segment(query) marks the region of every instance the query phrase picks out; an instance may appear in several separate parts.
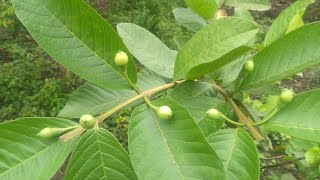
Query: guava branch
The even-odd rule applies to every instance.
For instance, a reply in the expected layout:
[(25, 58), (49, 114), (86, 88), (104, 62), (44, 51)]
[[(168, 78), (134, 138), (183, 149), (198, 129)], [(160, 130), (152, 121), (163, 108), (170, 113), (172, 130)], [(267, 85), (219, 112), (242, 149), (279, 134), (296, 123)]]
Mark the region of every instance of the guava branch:
[(256, 140), (260, 141), (264, 140), (263, 136), (254, 128), (250, 120), (249, 119), (240, 109), (229, 96), (228, 92), (227, 92), (222, 88), (216, 84), (214, 83), (213, 82), (213, 87), (219, 91), (224, 97), (229, 104), (231, 105), (239, 119), (241, 123), (245, 124), (249, 131)]
[[(182, 81), (178, 81), (167, 84), (151, 89), (147, 90), (142, 92), (136, 96), (132, 97), (132, 98), (125, 101), (109, 110), (96, 117), (98, 123), (101, 123), (107, 118), (113, 114), (117, 112), (123, 108), (136, 101), (145, 97), (149, 97), (153, 95), (154, 94), (173, 87), (185, 81), (183, 79)], [(74, 137), (77, 135), (78, 135), (85, 131), (85, 129), (81, 128), (77, 128), (67, 133), (60, 137), (60, 141), (65, 142)]]

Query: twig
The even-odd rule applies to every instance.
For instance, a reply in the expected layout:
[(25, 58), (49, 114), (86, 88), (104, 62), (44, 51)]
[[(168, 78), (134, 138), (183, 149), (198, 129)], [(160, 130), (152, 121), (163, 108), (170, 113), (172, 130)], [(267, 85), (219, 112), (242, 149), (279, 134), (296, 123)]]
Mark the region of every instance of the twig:
[[(156, 93), (173, 87), (178, 84), (184, 82), (184, 80), (182, 81), (178, 81), (167, 84), (151, 89), (142, 92), (138, 95), (133, 97), (134, 98), (129, 99), (100, 115), (95, 119), (97, 119), (97, 123), (102, 123), (106, 118), (120, 110), (126, 106), (142, 98), (151, 96)], [(82, 133), (86, 130), (85, 129), (81, 127), (73, 130), (65, 134), (60, 137), (60, 141), (65, 142)]]
[(244, 114), (240, 109), (229, 96), (228, 92), (227, 92), (222, 88), (216, 84), (214, 83), (213, 82), (213, 87), (218, 90), (223, 95), (227, 102), (231, 105), (239, 119), (240, 119), (240, 122), (244, 123), (247, 127), (250, 132), (254, 138), (260, 142), (260, 141), (264, 140), (263, 136), (253, 127), (251, 122), (247, 116), (245, 115)]
[(60, 136), (59, 140), (60, 138), (60, 141), (65, 142), (84, 132), (85, 130), (84, 128), (80, 127), (77, 128), (61, 136)]
[(259, 159), (266, 160), (279, 159), (285, 157), (285, 155), (278, 155), (280, 156), (269, 157), (263, 158), (261, 158)]
[(305, 157), (301, 157), (299, 158), (285, 162), (273, 165), (270, 165), (261, 167), (262, 169), (269, 168), (277, 167), (289, 164), (293, 163), (297, 161), (305, 159)]

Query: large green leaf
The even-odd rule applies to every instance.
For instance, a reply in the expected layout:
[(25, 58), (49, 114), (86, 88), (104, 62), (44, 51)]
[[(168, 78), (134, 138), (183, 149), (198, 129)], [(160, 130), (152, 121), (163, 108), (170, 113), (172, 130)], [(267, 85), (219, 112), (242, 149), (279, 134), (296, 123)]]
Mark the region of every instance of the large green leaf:
[(130, 23), (121, 23), (117, 25), (117, 27), (119, 33), (122, 38), (132, 54), (134, 55), (136, 59), (146, 67), (158, 74), (168, 78), (173, 78), (173, 73), (174, 65), (177, 53), (176, 51), (170, 49), (153, 34), (147, 30), (134, 24)]
[(255, 145), (251, 138), (246, 131), (240, 128), (235, 129), (224, 129), (217, 132), (211, 135), (207, 138), (212, 147), (214, 148), (221, 159), (223, 163), (226, 173), (227, 179), (238, 180), (258, 180), (260, 177), (259, 165), (260, 167), (258, 153)]
[[(73, 72), (85, 79), (102, 87), (113, 89), (129, 89), (130, 86), (125, 77), (117, 71), (118, 67), (114, 64), (114, 56), (120, 50), (124, 51), (128, 53), (127, 49), (117, 34), (108, 23), (83, 1), (79, 0), (13, 0), (13, 5), (17, 16), (30, 32), (33, 37), (44, 50), (58, 62)], [(128, 74), (132, 81), (136, 81), (136, 71), (131, 56), (127, 68)]]
[(73, 122), (65, 119), (51, 118), (22, 118), (16, 120), (10, 121), (0, 124), (0, 179), (7, 180), (15, 180), (22, 179), (26, 180), (45, 179), (50, 179), (56, 172), (64, 162), (68, 155), (72, 150), (78, 139), (76, 138), (67, 142), (63, 143), (58, 140), (58, 138), (44, 139), (36, 136), (44, 127), (67, 127), (77, 125)]
[(129, 157), (126, 151), (112, 134), (106, 130), (101, 128), (99, 129), (94, 129), (90, 130), (83, 135), (77, 144), (72, 154), (65, 177), (66, 180), (71, 179), (90, 179), (94, 180), (98, 179), (125, 180), (132, 180), (137, 179), (136, 175), (131, 164)]
[(189, 114), (187, 110), (180, 105), (173, 101), (168, 99), (160, 99), (155, 102), (156, 106), (167, 105), (173, 109), (173, 117), (169, 120), (163, 120), (159, 119), (155, 111), (145, 105), (143, 105), (135, 109), (130, 120), (129, 133), (129, 150), (132, 163), (139, 179), (175, 180), (184, 179), (225, 179), (225, 175), (223, 170), (223, 166), (219, 158), (207, 141), (199, 128)]
[(287, 30), (293, 18), (301, 11), (305, 9), (310, 3), (314, 2), (314, 0), (299, 0), (297, 1), (289, 7), (280, 13), (280, 15), (275, 19), (267, 33), (265, 38), (264, 43), (269, 44), (273, 42), (286, 33)]
[(196, 32), (200, 30), (207, 25), (207, 22), (201, 17), (196, 14), (191, 10), (187, 8), (175, 8), (173, 11), (174, 17), (175, 15), (175, 20), (180, 24), (190, 30), (194, 32)]
[(320, 63), (320, 53), (319, 49), (320, 39), (320, 22), (304, 26), (280, 38), (275, 42), (265, 48), (254, 56), (253, 59), (255, 66), (254, 70), (244, 78), (240, 89), (248, 89), (253, 87), (257, 87), (261, 85), (266, 84), (280, 80), (284, 78), (289, 77), (315, 65)]
[(63, 109), (59, 112), (58, 117), (75, 118), (79, 118), (85, 114), (97, 115), (108, 110), (124, 101), (129, 99), (137, 95), (134, 90), (106, 90), (99, 87), (91, 83), (86, 83), (80, 87), (71, 97)]
[(314, 90), (307, 92), (303, 93), (295, 97), (292, 102), (291, 102), (275, 115), (272, 120), (265, 125), (269, 130), (276, 131), (292, 136), (303, 139), (320, 142), (320, 120), (319, 122), (320, 114), (320, 89), (316, 89), (318, 90)]
[(185, 0), (186, 4), (194, 11), (202, 17), (206, 19), (210, 19), (216, 12), (218, 8), (218, 5), (215, 0)]
[[(246, 45), (255, 35), (258, 31), (258, 27), (252, 22), (241, 18), (229, 17), (225, 17), (227, 18), (220, 19), (208, 25), (197, 33), (196, 35), (192, 37), (190, 41), (185, 44), (183, 48), (179, 51), (176, 62), (175, 66), (174, 79), (185, 79), (183, 78), (193, 79), (197, 76), (203, 75), (228, 63), (248, 49), (242, 46)], [(193, 74), (189, 73), (193, 69)]]
[(265, 11), (270, 9), (271, 7), (269, 0), (225, 0), (225, 5), (228, 6), (239, 8), (243, 8), (248, 10)]

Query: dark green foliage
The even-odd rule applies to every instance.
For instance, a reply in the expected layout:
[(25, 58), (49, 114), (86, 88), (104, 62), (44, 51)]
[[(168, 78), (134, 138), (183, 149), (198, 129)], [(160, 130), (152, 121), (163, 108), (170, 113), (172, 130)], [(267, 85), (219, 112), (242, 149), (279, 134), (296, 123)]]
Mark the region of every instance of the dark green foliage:
[(39, 116), (56, 116), (57, 114), (66, 102), (69, 96), (82, 81), (78, 78), (64, 69), (43, 52), (30, 37), (24, 33), (19, 34), (14, 37), (11, 34), (3, 32), (0, 37), (0, 73), (0, 120), (4, 120), (13, 119), (18, 117)]

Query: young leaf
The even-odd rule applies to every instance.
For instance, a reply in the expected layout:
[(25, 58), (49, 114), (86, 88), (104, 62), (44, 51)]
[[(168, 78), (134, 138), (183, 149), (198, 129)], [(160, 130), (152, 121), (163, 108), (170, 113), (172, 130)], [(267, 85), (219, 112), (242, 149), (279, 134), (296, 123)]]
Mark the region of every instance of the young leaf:
[(185, 0), (186, 3), (191, 9), (202, 17), (206, 19), (210, 19), (216, 12), (218, 8), (218, 5), (215, 0)]
[(315, 1), (313, 0), (298, 0), (293, 4), (283, 11), (280, 14), (274, 21), (271, 26), (266, 35), (264, 42), (266, 44), (270, 44), (286, 33), (287, 30), (292, 20), (298, 13), (306, 8), (311, 3)]
[(305, 14), (305, 9), (302, 10), (293, 17), (288, 26), (288, 29), (286, 30), (286, 34), (304, 25), (303, 18), (304, 12)]
[[(113, 89), (130, 89), (130, 86), (125, 77), (117, 71), (118, 67), (114, 64), (114, 56), (119, 50), (127, 52), (129, 54), (127, 49), (117, 34), (107, 22), (83, 1), (65, 0), (13, 0), (12, 2), (17, 16), (30, 32), (33, 37), (44, 50), (58, 62), (79, 76), (89, 81), (102, 87)], [(136, 82), (136, 70), (131, 57), (127, 67), (128, 74), (131, 81)]]
[[(258, 31), (258, 27), (252, 22), (244, 19), (232, 17), (227, 17), (216, 21), (208, 25), (200, 31), (193, 37), (190, 40), (179, 52), (177, 58), (175, 66), (174, 78), (175, 80), (188, 78), (189, 79), (194, 79), (226, 64), (238, 57), (238, 55), (250, 49), (242, 46), (246, 45), (255, 35)], [(192, 74), (189, 72), (194, 68)], [(231, 29), (230, 24), (233, 24)]]
[(66, 180), (73, 179), (94, 179), (111, 179), (132, 180), (137, 179), (136, 175), (134, 171), (128, 155), (126, 151), (112, 134), (106, 130), (101, 128), (99, 129), (92, 129), (86, 132), (81, 138), (77, 144), (72, 154), (65, 177)]
[(56, 172), (64, 162), (68, 155), (72, 150), (78, 139), (77, 137), (67, 142), (63, 143), (56, 138), (46, 139), (38, 137), (37, 134), (43, 129), (47, 127), (57, 127), (62, 128), (76, 125), (76, 123), (65, 119), (53, 118), (22, 118), (20, 119), (10, 121), (0, 124), (0, 179), (13, 180), (22, 179), (26, 180), (43, 179), (50, 179)]
[(235, 129), (223, 129), (211, 135), (207, 138), (212, 147), (214, 148), (221, 159), (223, 163), (225, 171), (226, 171), (227, 179), (252, 180), (256, 180), (260, 178), (259, 161), (258, 153), (255, 145), (248, 133), (244, 130), (240, 128)]
[(167, 78), (173, 78), (173, 70), (176, 57), (177, 53), (176, 51), (170, 49), (154, 35), (150, 32), (145, 29), (134, 24), (128, 23), (121, 23), (117, 25), (117, 27), (119, 33), (122, 38), (132, 54), (134, 55), (136, 59), (146, 67), (158, 74), (163, 76)]
[(200, 30), (207, 25), (207, 22), (201, 17), (196, 14), (191, 10), (187, 8), (175, 8), (173, 11), (174, 17), (175, 15), (175, 20), (180, 24), (190, 30), (194, 32), (196, 32)]
[(265, 125), (267, 129), (280, 132), (291, 136), (303, 139), (313, 141), (320, 142), (320, 125), (319, 121), (320, 113), (319, 108), (320, 110), (320, 89), (317, 89), (300, 94), (293, 99), (292, 101), (273, 117), (273, 119)]
[(243, 8), (248, 10), (261, 11), (265, 11), (270, 9), (271, 7), (269, 0), (225, 0), (225, 5), (228, 6), (239, 8)]
[(221, 161), (207, 141), (197, 125), (191, 117), (186, 109), (172, 100), (166, 99), (160, 99), (155, 102), (155, 105), (159, 106), (164, 105), (170, 106), (173, 112), (172, 118), (168, 120), (160, 120), (155, 111), (145, 105), (139, 107), (135, 109), (130, 120), (129, 133), (129, 150), (132, 163), (139, 179), (175, 180), (190, 179), (226, 179)]
[(86, 83), (79, 88), (77, 90), (71, 97), (63, 109), (59, 112), (58, 117), (73, 118), (79, 118), (85, 114), (97, 115), (108, 110), (124, 101), (129, 99), (137, 95), (135, 91), (131, 90), (109, 90), (103, 89), (91, 83)]
[(320, 22), (316, 23), (313, 23), (302, 27), (284, 36), (265, 48), (254, 56), (253, 59), (255, 66), (254, 70), (244, 78), (240, 89), (248, 89), (253, 87), (257, 87), (261, 85), (266, 84), (289, 77), (315, 65), (320, 63), (320, 51), (318, 50), (318, 46), (320, 43), (320, 38), (319, 34), (320, 28)]

